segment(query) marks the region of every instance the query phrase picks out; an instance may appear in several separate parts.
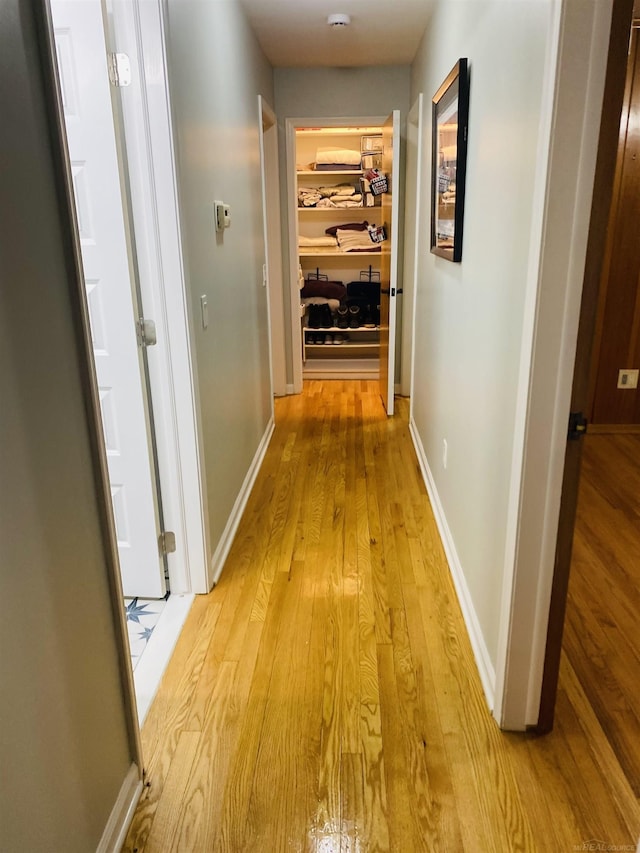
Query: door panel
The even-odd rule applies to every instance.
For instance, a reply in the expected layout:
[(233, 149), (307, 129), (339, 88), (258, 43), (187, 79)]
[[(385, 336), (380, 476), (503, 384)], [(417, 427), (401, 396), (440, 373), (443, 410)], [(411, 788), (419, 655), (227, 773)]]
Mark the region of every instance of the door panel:
[(125, 596), (160, 597), (165, 594), (164, 564), (158, 550), (157, 493), (150, 458), (146, 402), (136, 330), (136, 310), (119, 171), (103, 25), (101, 0), (52, 0), (52, 10), (64, 114), (73, 179), (79, 233), (100, 399), (123, 586)]
[(399, 175), (400, 115), (396, 109), (389, 117), (383, 127), (383, 171), (388, 177), (388, 192), (382, 195), (382, 219), (388, 238), (382, 243), (381, 270), (380, 337), (380, 392), (386, 412), (390, 417), (394, 411), (396, 324), (399, 192), (394, 182)]

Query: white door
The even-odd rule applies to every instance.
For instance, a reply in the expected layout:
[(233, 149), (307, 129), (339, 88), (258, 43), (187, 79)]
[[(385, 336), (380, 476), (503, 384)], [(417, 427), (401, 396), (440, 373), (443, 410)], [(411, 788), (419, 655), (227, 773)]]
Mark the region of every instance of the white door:
[(271, 108), (259, 94), (258, 99), (259, 120), (262, 128), (260, 136), (260, 155), (264, 236), (265, 244), (265, 283), (268, 289), (269, 333), (272, 391), (275, 396), (286, 396), (286, 364), (283, 301), (281, 251), (282, 241), (280, 218), (278, 153), (278, 136), (277, 117)]
[(399, 194), (395, 181), (399, 175), (400, 111), (394, 110), (383, 126), (383, 171), (388, 177), (388, 192), (382, 195), (382, 218), (388, 237), (381, 245), (382, 252), (381, 263), (380, 357), (380, 393), (388, 415), (393, 415), (394, 410), (396, 328), (397, 274), (398, 236)]
[(164, 564), (158, 548), (157, 495), (150, 457), (150, 437), (136, 328), (136, 316), (128, 240), (126, 230), (106, 53), (101, 0), (52, 0), (51, 4), (80, 239), (107, 456), (124, 594), (128, 597), (162, 597), (165, 593)]

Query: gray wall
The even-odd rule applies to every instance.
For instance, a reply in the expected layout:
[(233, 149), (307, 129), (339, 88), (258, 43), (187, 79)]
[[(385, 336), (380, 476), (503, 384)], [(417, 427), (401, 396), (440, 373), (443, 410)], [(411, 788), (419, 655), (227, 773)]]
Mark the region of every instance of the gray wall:
[(2, 235), (0, 250), (0, 577), (1, 751), (0, 850), (7, 851), (85, 853), (96, 848), (132, 760), (119, 668), (119, 651), (113, 624), (106, 549), (101, 532), (101, 516), (91, 458), (90, 432), (82, 386), (82, 368), (74, 322), (75, 281), (63, 258), (66, 221), (59, 213), (55, 183), (56, 164), (51, 157), (31, 5), (15, 0), (3, 0), (0, 9), (0, 163), (0, 203)]
[[(177, 143), (177, 170), (187, 278), (192, 318), (192, 345), (196, 361), (205, 485), (212, 552), (216, 548), (271, 415), (268, 333), (267, 293), (261, 282), (264, 250), (259, 144), (258, 93), (273, 105), (272, 72), (236, 0), (168, 0), (168, 68)], [(213, 199), (225, 200), (231, 207), (232, 225), (221, 234), (214, 232)], [(204, 330), (200, 320), (200, 295), (208, 296), (209, 328)]]
[[(410, 66), (372, 66), (356, 68), (278, 68), (274, 70), (275, 108), (279, 125), (279, 145), (283, 247), (283, 265), (284, 283), (287, 372), (287, 383), (292, 381), (291, 366), (292, 362), (290, 294), (290, 287), (297, 286), (289, 265), (289, 237), (285, 122), (286, 118), (329, 117), (387, 116), (395, 109), (400, 109), (402, 132), (409, 108)], [(404, 183), (401, 175), (399, 263), (399, 281), (402, 282), (403, 234), (404, 209), (403, 200)], [(399, 298), (397, 353), (400, 349), (402, 324), (401, 303)], [(396, 375), (399, 376), (400, 362), (398, 357), (396, 364)], [(404, 151), (404, 140), (402, 140), (401, 158)]]
[[(414, 418), (468, 590), (487, 654), (495, 667), (497, 651), (512, 466), (519, 464), (512, 459), (529, 256), (540, 249), (531, 243), (532, 209), (550, 0), (537, 0), (514, 3), (501, 0), (442, 2), (437, 5), (412, 69), (412, 101), (422, 91), (426, 99), (421, 207), (424, 224), (419, 252), (416, 319)], [(471, 82), (468, 162), (463, 260), (457, 265), (429, 254), (430, 99), (459, 56), (469, 57)], [(445, 470), (442, 455), (444, 439), (448, 442), (448, 464)]]

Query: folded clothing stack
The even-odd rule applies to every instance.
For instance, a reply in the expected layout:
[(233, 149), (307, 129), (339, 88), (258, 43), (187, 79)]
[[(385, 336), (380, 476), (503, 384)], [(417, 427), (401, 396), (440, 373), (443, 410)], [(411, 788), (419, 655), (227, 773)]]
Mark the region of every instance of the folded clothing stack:
[(370, 237), (368, 230), (363, 232), (343, 229), (339, 228), (337, 231), (337, 237), (339, 248), (346, 252), (373, 251), (380, 251), (380, 246), (373, 243)]
[(360, 169), (361, 161), (361, 152), (352, 150), (336, 148), (318, 148), (316, 154), (315, 169), (319, 171), (350, 171)]
[(302, 208), (361, 207), (362, 203), (362, 194), (356, 186), (346, 183), (332, 186), (312, 187), (298, 187), (298, 207)]
[(337, 248), (338, 244), (336, 235), (329, 235), (322, 237), (307, 237), (299, 234), (298, 239), (298, 246), (302, 248)]
[(301, 298), (320, 297), (327, 299), (336, 299), (340, 301), (344, 300), (347, 295), (347, 291), (343, 283), (338, 281), (329, 281), (320, 279), (308, 278), (300, 292)]
[(345, 252), (380, 251), (380, 246), (373, 243), (369, 235), (369, 223), (365, 221), (360, 223), (348, 223), (332, 226), (325, 231), (326, 235), (337, 237), (339, 248)]

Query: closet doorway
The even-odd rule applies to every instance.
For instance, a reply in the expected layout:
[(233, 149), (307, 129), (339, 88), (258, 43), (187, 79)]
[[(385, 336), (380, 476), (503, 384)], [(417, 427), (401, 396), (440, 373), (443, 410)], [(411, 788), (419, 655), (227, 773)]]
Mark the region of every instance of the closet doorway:
[(395, 376), (399, 195), (396, 184), (399, 173), (399, 111), (394, 111), (389, 117), (291, 118), (286, 120), (287, 167), (289, 192), (288, 207), (291, 282), (291, 329), (294, 393), (301, 392), (304, 378), (333, 379), (379, 379), (381, 396), (388, 414), (393, 415)]

